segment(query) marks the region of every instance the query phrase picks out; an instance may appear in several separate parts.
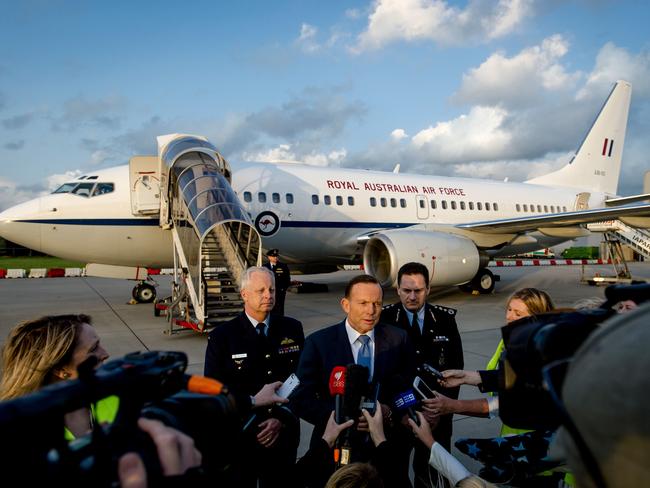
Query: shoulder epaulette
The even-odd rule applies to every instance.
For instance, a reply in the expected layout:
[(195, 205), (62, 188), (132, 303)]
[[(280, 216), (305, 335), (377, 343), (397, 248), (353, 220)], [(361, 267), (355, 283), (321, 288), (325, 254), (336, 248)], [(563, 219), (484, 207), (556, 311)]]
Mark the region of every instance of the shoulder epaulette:
[(431, 307), (441, 312), (443, 312), (447, 313), (451, 315), (455, 315), (458, 311), (455, 309), (439, 305), (431, 305)]

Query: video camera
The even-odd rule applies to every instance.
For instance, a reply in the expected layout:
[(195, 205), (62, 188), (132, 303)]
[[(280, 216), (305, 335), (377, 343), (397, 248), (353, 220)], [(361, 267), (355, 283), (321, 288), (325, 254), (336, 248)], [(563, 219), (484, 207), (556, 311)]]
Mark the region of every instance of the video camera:
[[(552, 312), (519, 320), (502, 328), (505, 350), (499, 365), (499, 414), (504, 423), (515, 428), (555, 430), (562, 422), (562, 416), (544, 384), (543, 377), (543, 370), (551, 365), (570, 359), (587, 338), (605, 321), (616, 314), (611, 307), (620, 301), (631, 300), (638, 304), (650, 299), (650, 284), (637, 284), (635, 285), (616, 285), (607, 288), (605, 292), (607, 301), (598, 308), (567, 312)], [(560, 378), (556, 378), (559, 386), (564, 382), (565, 367)]]
[[(137, 427), (137, 419), (142, 416), (156, 419), (191, 436), (203, 456), (203, 464), (209, 476), (217, 475), (229, 462), (229, 453), (241, 422), (235, 400), (224, 385), (215, 380), (186, 376), (187, 356), (181, 352), (133, 353), (107, 363), (96, 369), (94, 364), (86, 362), (79, 367), (79, 379), (50, 385), (32, 394), (0, 403), (0, 431), (3, 435), (0, 451), (0, 462), (3, 472), (18, 476), (22, 484), (29, 486), (45, 483), (61, 486), (112, 486), (117, 478), (117, 461), (122, 454), (133, 451), (139, 453), (147, 468), (150, 486), (155, 486), (162, 476), (155, 447), (151, 438)], [(119, 396), (119, 412), (111, 425), (94, 425), (92, 433), (68, 443), (64, 438), (64, 414), (92, 404), (111, 395)]]

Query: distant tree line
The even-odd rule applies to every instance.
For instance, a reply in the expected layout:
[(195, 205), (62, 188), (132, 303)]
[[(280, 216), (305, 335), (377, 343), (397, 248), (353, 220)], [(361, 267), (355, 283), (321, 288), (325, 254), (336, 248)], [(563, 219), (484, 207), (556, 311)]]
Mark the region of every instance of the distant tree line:
[(45, 256), (45, 254), (25, 247), (7, 240), (0, 237), (0, 256), (20, 257), (29, 256)]

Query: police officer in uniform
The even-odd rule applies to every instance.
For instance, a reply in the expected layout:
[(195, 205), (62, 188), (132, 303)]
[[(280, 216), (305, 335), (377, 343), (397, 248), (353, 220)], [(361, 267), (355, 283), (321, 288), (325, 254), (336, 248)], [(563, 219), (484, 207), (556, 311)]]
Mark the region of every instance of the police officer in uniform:
[[(247, 269), (242, 279), (241, 294), (244, 304), (244, 311), (234, 319), (216, 327), (209, 335), (205, 359), (205, 375), (220, 380), (236, 393), (253, 396), (266, 384), (276, 381), (284, 381), (296, 370), (304, 342), (304, 334), (301, 322), (291, 318), (270, 314), (274, 304), (274, 275), (265, 267), (253, 267)], [(261, 488), (285, 486), (292, 476), (299, 439), (299, 421), (288, 408), (275, 406), (269, 409), (256, 408), (239, 443), (235, 466), (226, 476), (232, 486), (256, 488), (258, 478)]]
[(275, 276), (276, 296), (275, 305), (272, 311), (273, 314), (284, 315), (284, 306), (287, 289), (288, 289), (291, 283), (290, 271), (287, 265), (279, 261), (279, 250), (275, 248), (269, 250), (266, 255), (267, 255), (269, 262), (263, 265), (272, 271)]
[[(427, 268), (422, 263), (411, 262), (402, 266), (398, 272), (398, 294), (400, 302), (384, 307), (381, 316), (381, 321), (398, 327), (407, 331), (416, 351), (416, 360), (418, 375), (424, 379), (429, 377), (423, 371), (422, 365), (426, 363), (439, 371), (458, 368), (463, 369), (464, 363), (462, 345), (455, 318), (456, 310), (442, 306), (425, 303), (429, 290), (429, 274)], [(425, 417), (434, 428), (433, 433), (435, 440), (449, 451), (452, 432), (452, 415), (438, 416), (438, 412), (423, 401), (423, 413)], [(416, 488), (430, 485), (430, 478), (428, 460), (429, 452), (418, 444), (414, 444), (415, 452), (413, 464)], [(459, 388), (443, 389), (438, 386), (438, 391), (451, 398), (458, 398)], [(431, 381), (426, 381), (432, 389), (437, 387)]]

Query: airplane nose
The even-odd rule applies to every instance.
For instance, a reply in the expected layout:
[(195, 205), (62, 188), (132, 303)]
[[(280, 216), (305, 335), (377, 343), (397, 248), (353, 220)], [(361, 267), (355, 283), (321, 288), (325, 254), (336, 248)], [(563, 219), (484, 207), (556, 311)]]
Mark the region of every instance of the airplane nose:
[(41, 232), (39, 223), (33, 221), (38, 218), (40, 211), (40, 197), (17, 205), (9, 208), (0, 213), (0, 237), (17, 244), (39, 251), (41, 250)]

